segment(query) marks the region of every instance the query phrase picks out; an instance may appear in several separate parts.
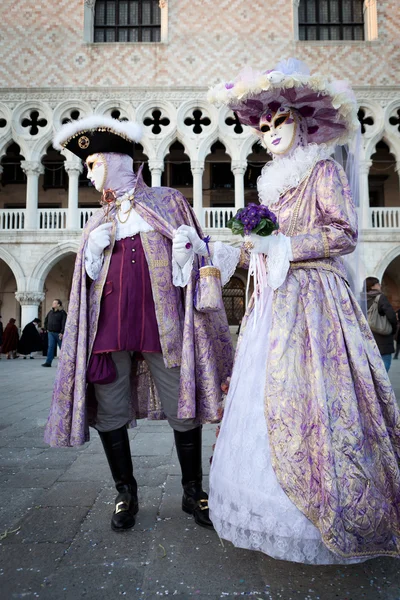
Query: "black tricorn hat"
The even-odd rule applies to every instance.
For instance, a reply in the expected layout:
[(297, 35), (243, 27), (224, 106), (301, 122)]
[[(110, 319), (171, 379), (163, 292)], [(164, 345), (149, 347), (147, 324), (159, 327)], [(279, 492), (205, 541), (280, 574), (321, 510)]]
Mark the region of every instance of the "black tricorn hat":
[(134, 143), (139, 142), (142, 136), (142, 128), (137, 123), (128, 121), (119, 121), (110, 117), (99, 115), (94, 115), (64, 125), (55, 136), (53, 140), (53, 147), (58, 150), (67, 149), (80, 158), (85, 161), (88, 156), (97, 153), (111, 152), (125, 154), (134, 157)]

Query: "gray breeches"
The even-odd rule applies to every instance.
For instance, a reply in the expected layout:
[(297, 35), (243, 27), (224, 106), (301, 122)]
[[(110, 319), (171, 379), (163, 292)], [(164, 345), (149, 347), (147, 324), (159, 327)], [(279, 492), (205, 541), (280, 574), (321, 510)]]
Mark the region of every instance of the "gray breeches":
[[(131, 393), (130, 378), (132, 353), (127, 351), (112, 352), (112, 356), (117, 372), (116, 380), (112, 383), (102, 385), (94, 384), (96, 398), (98, 403), (96, 424), (95, 426), (98, 431), (112, 431), (126, 425), (130, 419), (130, 403)], [(180, 377), (180, 367), (166, 368), (161, 353), (142, 353), (149, 368), (159, 395), (163, 410), (171, 427), (178, 431), (184, 432), (200, 426), (192, 419), (177, 419)]]

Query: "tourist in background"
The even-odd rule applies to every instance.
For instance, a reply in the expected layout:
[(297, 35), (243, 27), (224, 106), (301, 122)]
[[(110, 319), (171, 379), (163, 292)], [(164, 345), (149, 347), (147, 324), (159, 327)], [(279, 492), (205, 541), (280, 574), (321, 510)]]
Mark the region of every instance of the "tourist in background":
[(46, 316), (44, 325), (45, 329), (48, 333), (48, 349), (46, 361), (41, 365), (44, 367), (51, 367), (57, 345), (60, 349), (65, 326), (67, 314), (64, 310), (60, 299), (55, 299), (52, 304), (52, 308)]
[(16, 354), (18, 345), (19, 335), (17, 326), (15, 325), (16, 319), (11, 318), (5, 329), (4, 328), (2, 347), (2, 353), (7, 355), (7, 359), (17, 358)]
[(378, 303), (378, 312), (381, 316), (385, 315), (387, 319), (392, 326), (392, 332), (386, 335), (374, 332), (372, 328), (372, 332), (385, 365), (386, 371), (389, 371), (391, 365), (392, 355), (395, 351), (394, 346), (394, 335), (397, 329), (397, 320), (395, 312), (388, 299), (381, 291), (381, 285), (378, 278), (374, 277), (367, 277), (365, 281), (365, 285), (367, 301), (367, 309), (369, 310), (375, 301)]
[(18, 350), (19, 354), (23, 355), (23, 358), (26, 359), (27, 355), (30, 355), (30, 360), (34, 358), (33, 354), (37, 351), (42, 350), (42, 344), (41, 337), (39, 331), (39, 327), (41, 323), (40, 319), (36, 318), (24, 327), (18, 346)]

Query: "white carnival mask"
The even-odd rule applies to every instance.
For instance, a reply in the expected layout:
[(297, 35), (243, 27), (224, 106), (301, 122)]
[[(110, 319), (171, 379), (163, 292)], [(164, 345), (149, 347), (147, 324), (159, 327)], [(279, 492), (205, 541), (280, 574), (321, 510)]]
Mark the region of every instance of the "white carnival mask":
[(106, 178), (107, 168), (106, 160), (103, 154), (97, 153), (87, 157), (86, 161), (87, 169), (87, 177), (91, 182), (97, 191), (103, 192), (104, 187)]
[(260, 117), (259, 128), (265, 146), (270, 153), (274, 155), (282, 155), (286, 154), (292, 149), (297, 139), (297, 135), (298, 123), (291, 108), (287, 107), (281, 107), (275, 112), (269, 109)]

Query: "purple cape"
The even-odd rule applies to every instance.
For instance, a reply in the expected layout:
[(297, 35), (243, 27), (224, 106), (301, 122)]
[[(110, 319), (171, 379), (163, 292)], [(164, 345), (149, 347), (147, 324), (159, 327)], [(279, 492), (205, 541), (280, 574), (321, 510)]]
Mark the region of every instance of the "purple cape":
[[(185, 289), (175, 287), (172, 282), (171, 241), (175, 229), (184, 224), (195, 227), (202, 238), (203, 236), (195, 215), (182, 194), (171, 188), (150, 188), (145, 185), (139, 172), (135, 193), (135, 209), (152, 226), (155, 231), (140, 234), (148, 263), (164, 361), (167, 367), (181, 366), (181, 376), (178, 418), (196, 418), (199, 423), (218, 422), (218, 409), (221, 398), (220, 386), (232, 372), (233, 352), (229, 328), (225, 311), (204, 314), (194, 310), (195, 273), (199, 265), (196, 259), (190, 282)], [(87, 383), (86, 372), (96, 334), (101, 300), (115, 239), (115, 208), (111, 208), (107, 218), (105, 210), (98, 211), (89, 220), (84, 230), (76, 259), (66, 324), (48, 421), (45, 430), (44, 440), (52, 446), (78, 446), (89, 440), (89, 425), (95, 423), (96, 403), (91, 388)], [(145, 362), (133, 360), (132, 372), (131, 425), (139, 418), (159, 419), (164, 417), (155, 386)], [(91, 283), (86, 274), (84, 257), (89, 233), (110, 218), (114, 224), (111, 244), (106, 250), (102, 269), (97, 280)]]

